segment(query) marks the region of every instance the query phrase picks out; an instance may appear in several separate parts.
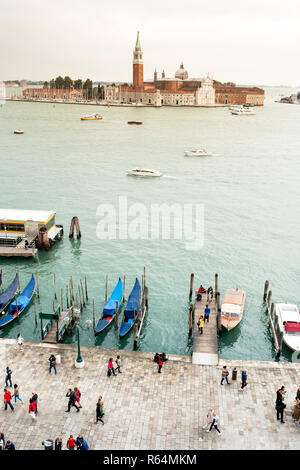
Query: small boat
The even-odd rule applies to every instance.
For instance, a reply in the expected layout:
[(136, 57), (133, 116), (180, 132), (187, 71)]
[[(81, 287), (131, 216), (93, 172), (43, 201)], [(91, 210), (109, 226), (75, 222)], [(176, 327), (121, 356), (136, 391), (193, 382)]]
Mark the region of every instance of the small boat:
[(128, 124), (133, 124), (140, 125), (144, 123), (140, 121), (139, 121), (128, 121)]
[(97, 335), (110, 325), (115, 316), (118, 307), (119, 310), (122, 302), (123, 290), (123, 284), (120, 278), (112, 293), (108, 301), (104, 307), (102, 314), (94, 330), (95, 337)]
[[(13, 300), (18, 287), (18, 279), (17, 274), (12, 282), (2, 294), (0, 297), (0, 314), (3, 314), (5, 310), (8, 306), (12, 300)], [(0, 281), (0, 285), (2, 284), (3, 280), (1, 279)], [(0, 276), (1, 277), (1, 273)]]
[(16, 129), (15, 131), (14, 129), (14, 134), (24, 134), (24, 130), (22, 130)]
[(185, 156), (212, 156), (212, 153), (207, 151), (203, 149), (190, 149), (192, 150), (187, 150), (184, 152)]
[(279, 329), (283, 334), (283, 340), (288, 347), (294, 351), (300, 351), (300, 314), (297, 305), (291, 304), (282, 303), (280, 304), (276, 304), (276, 313), (278, 316), (278, 323)]
[(151, 177), (159, 177), (163, 175), (164, 174), (156, 170), (148, 169), (143, 169), (135, 168), (133, 169), (128, 169), (126, 170), (127, 174), (136, 176)]
[(253, 109), (251, 109), (248, 107), (242, 106), (241, 108), (231, 109), (231, 114), (236, 115), (245, 115), (243, 116), (250, 115), (254, 115), (256, 114)]
[(35, 290), (35, 279), (33, 275), (31, 279), (21, 294), (17, 298), (15, 301), (10, 304), (10, 309), (9, 313), (5, 314), (0, 323), (0, 329), (5, 327), (21, 315), (21, 314), (26, 308), (29, 305)]
[(140, 299), (141, 287), (137, 278), (134, 285), (134, 286), (129, 296), (126, 307), (124, 311), (123, 319), (121, 325), (119, 334), (120, 338), (124, 337), (132, 328), (134, 324), (137, 317), (138, 311), (139, 313)]
[(79, 119), (83, 120), (100, 120), (104, 118), (99, 114), (95, 113), (97, 114), (83, 116)]
[(242, 318), (243, 314), (246, 294), (245, 291), (238, 288), (234, 289), (227, 289), (224, 297), (221, 309), (221, 323), (228, 331), (230, 330), (239, 324)]

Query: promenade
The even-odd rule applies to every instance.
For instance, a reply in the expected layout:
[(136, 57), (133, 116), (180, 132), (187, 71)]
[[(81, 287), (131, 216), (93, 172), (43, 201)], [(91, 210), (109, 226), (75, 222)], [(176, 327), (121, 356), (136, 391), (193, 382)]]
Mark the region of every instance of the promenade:
[[(221, 369), (225, 362), (220, 360), (218, 366), (192, 364), (191, 357), (183, 356), (170, 356), (170, 360), (165, 363), (161, 374), (157, 374), (157, 365), (152, 362), (152, 354), (132, 351), (121, 351), (92, 347), (81, 347), (81, 354), (85, 361), (85, 367), (78, 370), (74, 366), (78, 348), (71, 345), (54, 345), (25, 342), (24, 351), (16, 350), (15, 340), (4, 339), (0, 341), (1, 380), (4, 388), (5, 369), (8, 365), (12, 371), (12, 383), (18, 383), (23, 404), (16, 402), (15, 412), (0, 410), (0, 432), (15, 443), (17, 450), (41, 450), (43, 439), (62, 437), (64, 448), (70, 433), (76, 437), (80, 431), (91, 449), (195, 450), (228, 449), (300, 449), (300, 427), (293, 422), (290, 412), (297, 389), (300, 385), (300, 363), (280, 363), (225, 361), (230, 370), (235, 366), (238, 370), (238, 380), (228, 385), (220, 386)], [(202, 428), (204, 417), (209, 407), (213, 407), (220, 416), (221, 437), (214, 431), (207, 433)], [(276, 390), (283, 385), (287, 389), (285, 425), (277, 421), (275, 407)], [(81, 402), (83, 407), (79, 413), (73, 408), (70, 413), (65, 413), (68, 400), (65, 396), (68, 388), (78, 386), (81, 391)], [(118, 352), (122, 357), (122, 374), (108, 378), (106, 374), (108, 357), (116, 358)], [(28, 413), (28, 402), (32, 392), (39, 393), (37, 421), (33, 423)], [(99, 394), (103, 395), (105, 409), (104, 424), (95, 424), (95, 408)], [(57, 365), (57, 375), (48, 373), (50, 353), (61, 355), (62, 363)], [(248, 370), (248, 386), (244, 392), (239, 391), (241, 366)]]

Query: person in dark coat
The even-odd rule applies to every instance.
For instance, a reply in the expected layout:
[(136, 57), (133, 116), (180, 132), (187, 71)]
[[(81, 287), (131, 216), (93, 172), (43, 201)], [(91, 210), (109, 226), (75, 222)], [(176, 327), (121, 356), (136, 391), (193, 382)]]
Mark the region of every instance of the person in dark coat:
[(71, 406), (74, 406), (77, 410), (78, 413), (80, 410), (80, 408), (76, 405), (77, 397), (75, 392), (70, 388), (69, 388), (67, 393), (66, 396), (67, 397), (69, 398), (68, 407), (68, 409), (64, 411), (66, 412), (70, 412)]
[(277, 394), (276, 401), (276, 406), (275, 406), (277, 413), (277, 420), (281, 419), (281, 423), (285, 423), (283, 419), (284, 410), (286, 407), (286, 406), (283, 401), (284, 396), (286, 392), (285, 391), (285, 387), (283, 386), (275, 393)]
[(62, 450), (62, 439), (59, 437), (58, 436), (55, 440), (55, 450), (58, 451)]
[(242, 383), (241, 386), (241, 390), (244, 390), (247, 385), (247, 370), (243, 370), (241, 374), (241, 379)]
[(14, 443), (9, 440), (8, 440), (5, 446), (4, 450), (16, 450), (15, 447)]

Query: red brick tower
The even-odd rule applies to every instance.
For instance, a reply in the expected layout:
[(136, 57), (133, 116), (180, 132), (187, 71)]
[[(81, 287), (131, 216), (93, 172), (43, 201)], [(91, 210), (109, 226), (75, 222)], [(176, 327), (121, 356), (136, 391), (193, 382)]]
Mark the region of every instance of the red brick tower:
[(137, 34), (137, 38), (134, 52), (133, 53), (133, 84), (134, 88), (142, 87), (143, 85), (143, 55), (141, 49), (139, 37), (139, 31)]

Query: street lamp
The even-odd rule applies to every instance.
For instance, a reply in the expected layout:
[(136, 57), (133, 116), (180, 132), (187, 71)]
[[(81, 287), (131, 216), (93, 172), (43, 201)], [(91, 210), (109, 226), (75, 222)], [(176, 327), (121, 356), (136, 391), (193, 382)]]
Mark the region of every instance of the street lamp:
[(77, 321), (75, 322), (75, 326), (77, 329), (77, 357), (75, 361), (75, 368), (83, 368), (84, 366), (84, 360), (81, 355), (80, 346), (80, 331), (79, 333), (80, 328), (84, 330), (86, 330), (90, 328), (91, 324), (91, 320), (87, 320), (86, 323), (86, 328), (80, 325), (79, 321)]

